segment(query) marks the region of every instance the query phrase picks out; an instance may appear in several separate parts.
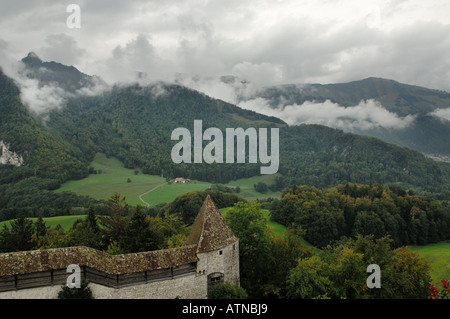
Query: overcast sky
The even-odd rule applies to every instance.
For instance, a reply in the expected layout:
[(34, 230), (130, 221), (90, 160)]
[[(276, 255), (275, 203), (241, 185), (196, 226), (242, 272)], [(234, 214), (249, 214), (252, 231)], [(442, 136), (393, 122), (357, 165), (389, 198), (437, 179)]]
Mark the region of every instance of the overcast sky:
[[(235, 75), (250, 81), (256, 86), (289, 83), (332, 83), (353, 81), (372, 76), (392, 79), (405, 83), (450, 91), (450, 0), (375, 0), (371, 1), (351, 0), (248, 0), (203, 0), (189, 1), (167, 0), (150, 1), (136, 0), (121, 1), (117, 0), (64, 1), (46, 0), (0, 0), (0, 61), (3, 66), (11, 60), (19, 60), (32, 50), (45, 61), (52, 60), (74, 66), (87, 74), (100, 76), (109, 83), (133, 80), (138, 72), (145, 72), (150, 80), (172, 81), (177, 77), (185, 80), (197, 75), (199, 79), (224, 75)], [(71, 2), (81, 7), (81, 29), (70, 29), (65, 22), (70, 15), (65, 10)], [(215, 82), (202, 81), (201, 87), (209, 94), (221, 98), (228, 94), (223, 87), (215, 87)]]
[[(203, 76), (236, 75), (264, 84), (281, 83), (326, 83), (350, 81), (372, 76), (390, 78), (403, 82), (450, 90), (450, 0), (369, 1), (353, 0), (330, 1), (320, 0), (303, 1), (299, 0), (253, 0), (183, 1), (171, 0), (143, 1), (93, 0), (89, 1), (21, 0), (0, 0), (0, 49), (11, 57), (19, 59), (34, 50), (43, 60), (53, 60), (75, 66), (85, 73), (100, 75), (108, 81), (125, 80), (139, 71), (146, 72), (153, 78), (170, 79), (175, 73), (196, 74)], [(81, 29), (69, 29), (66, 24), (67, 7), (71, 2), (81, 7)]]

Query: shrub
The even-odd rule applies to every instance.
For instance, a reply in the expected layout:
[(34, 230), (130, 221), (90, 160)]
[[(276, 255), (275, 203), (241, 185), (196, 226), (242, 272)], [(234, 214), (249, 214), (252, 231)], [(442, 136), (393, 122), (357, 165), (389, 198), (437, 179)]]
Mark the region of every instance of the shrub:
[(235, 285), (231, 284), (227, 282), (225, 283), (221, 283), (215, 284), (208, 294), (208, 298), (211, 299), (246, 299), (248, 296), (245, 290), (241, 287), (237, 285)]
[(89, 283), (86, 281), (81, 281), (81, 283), (80, 288), (70, 288), (65, 285), (63, 286), (61, 290), (58, 294), (58, 299), (93, 299), (92, 291), (91, 290), (88, 286)]

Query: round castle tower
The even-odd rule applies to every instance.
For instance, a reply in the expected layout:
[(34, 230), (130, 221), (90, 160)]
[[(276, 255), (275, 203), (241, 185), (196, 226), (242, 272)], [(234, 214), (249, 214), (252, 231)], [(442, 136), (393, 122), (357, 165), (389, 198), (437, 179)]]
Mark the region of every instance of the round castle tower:
[(194, 222), (190, 233), (186, 239), (185, 245), (197, 244), (197, 249), (196, 253), (198, 258), (197, 267), (197, 276), (206, 276), (206, 285), (208, 292), (214, 284), (221, 282), (229, 282), (233, 284), (239, 285), (239, 240), (233, 233), (227, 224), (224, 218), (217, 208), (209, 194), (203, 204)]

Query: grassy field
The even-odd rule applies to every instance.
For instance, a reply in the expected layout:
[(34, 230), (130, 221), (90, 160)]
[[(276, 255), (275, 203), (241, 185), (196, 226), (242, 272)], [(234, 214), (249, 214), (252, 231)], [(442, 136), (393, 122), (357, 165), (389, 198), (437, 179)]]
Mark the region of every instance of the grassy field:
[[(189, 184), (167, 184), (165, 178), (158, 176), (143, 174), (140, 171), (137, 176), (134, 170), (125, 168), (121, 162), (117, 159), (112, 157), (108, 158), (103, 154), (97, 154), (94, 159), (91, 165), (97, 171), (101, 171), (101, 174), (91, 174), (86, 178), (79, 180), (69, 181), (63, 184), (56, 192), (71, 191), (80, 195), (87, 195), (97, 199), (108, 199), (116, 192), (126, 197), (127, 203), (134, 206), (139, 204), (144, 205), (148, 204), (153, 205), (164, 203), (168, 203), (174, 200), (177, 196), (187, 192), (207, 189), (211, 184), (207, 182), (193, 181)], [(253, 185), (261, 181), (269, 185), (274, 182), (275, 175), (262, 175), (255, 177), (233, 181), (224, 185), (234, 188), (239, 185), (241, 191), (239, 195), (248, 200), (253, 200), (259, 198), (276, 197), (280, 197), (280, 192), (270, 192), (262, 194), (255, 191)], [(132, 182), (126, 182), (129, 178)]]
[[(46, 217), (42, 218), (47, 226), (56, 226), (59, 224), (65, 231), (69, 230), (78, 219), (83, 219), (88, 215), (72, 215), (68, 216)], [(2, 221), (4, 222), (0, 222), (0, 227), (2, 228), (5, 223), (9, 228), (9, 226), (11, 221)], [(36, 222), (38, 218), (27, 218), (29, 219), (34, 223)]]
[[(101, 174), (91, 174), (86, 178), (79, 180), (69, 181), (65, 183), (58, 189), (54, 192), (71, 191), (80, 195), (87, 195), (97, 199), (108, 199), (116, 192), (120, 193), (122, 196), (126, 196), (127, 203), (130, 205), (144, 204), (139, 198), (140, 195), (164, 183), (165, 179), (159, 176), (148, 175), (140, 173), (136, 176), (133, 170), (124, 168), (123, 164), (116, 158), (108, 158), (102, 154), (97, 154), (94, 160), (91, 164), (97, 171), (101, 169)], [(127, 183), (128, 178), (131, 178), (131, 183)]]
[(440, 280), (443, 278), (450, 280), (450, 242), (445, 243), (441, 243), (433, 244), (422, 246), (410, 246), (411, 250), (416, 252), (428, 260), (432, 266), (431, 276), (434, 284), (438, 287), (441, 287)]
[[(151, 205), (155, 205), (163, 202), (168, 203), (174, 200), (177, 196), (189, 191), (204, 190), (208, 188), (211, 184), (206, 182), (197, 181), (193, 181), (189, 184), (167, 184), (162, 186), (147, 194), (142, 196), (143, 199)], [(237, 195), (246, 199), (247, 200), (255, 200), (259, 198), (265, 198), (274, 197), (279, 198), (282, 192), (270, 192), (263, 194), (256, 192), (253, 185), (261, 181), (269, 185), (274, 183), (276, 175), (262, 175), (249, 178), (241, 179), (222, 185), (232, 188), (240, 187), (240, 191)]]
[(210, 185), (210, 183), (197, 181), (193, 181), (189, 184), (178, 184), (174, 183), (170, 184), (165, 184), (158, 188), (142, 196), (143, 199), (151, 205), (155, 205), (161, 203), (167, 203), (171, 202), (178, 196), (182, 194), (187, 192), (199, 190), (203, 190), (207, 189)]
[(263, 182), (269, 186), (274, 183), (276, 178), (277, 174), (271, 174), (265, 175), (258, 176), (232, 181), (227, 184), (223, 185), (234, 188), (239, 185), (240, 189), (240, 193), (238, 195), (248, 200), (255, 200), (259, 198), (267, 198), (271, 197), (275, 198), (279, 198), (282, 192), (271, 192), (269, 189), (269, 192), (265, 194), (260, 193), (255, 191), (253, 185), (259, 182)]

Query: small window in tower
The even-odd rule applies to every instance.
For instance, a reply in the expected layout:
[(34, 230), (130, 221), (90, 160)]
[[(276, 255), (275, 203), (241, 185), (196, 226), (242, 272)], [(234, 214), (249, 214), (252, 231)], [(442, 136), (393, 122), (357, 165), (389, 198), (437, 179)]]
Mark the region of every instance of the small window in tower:
[(219, 255), (222, 255), (223, 251), (221, 249), (219, 252)]

